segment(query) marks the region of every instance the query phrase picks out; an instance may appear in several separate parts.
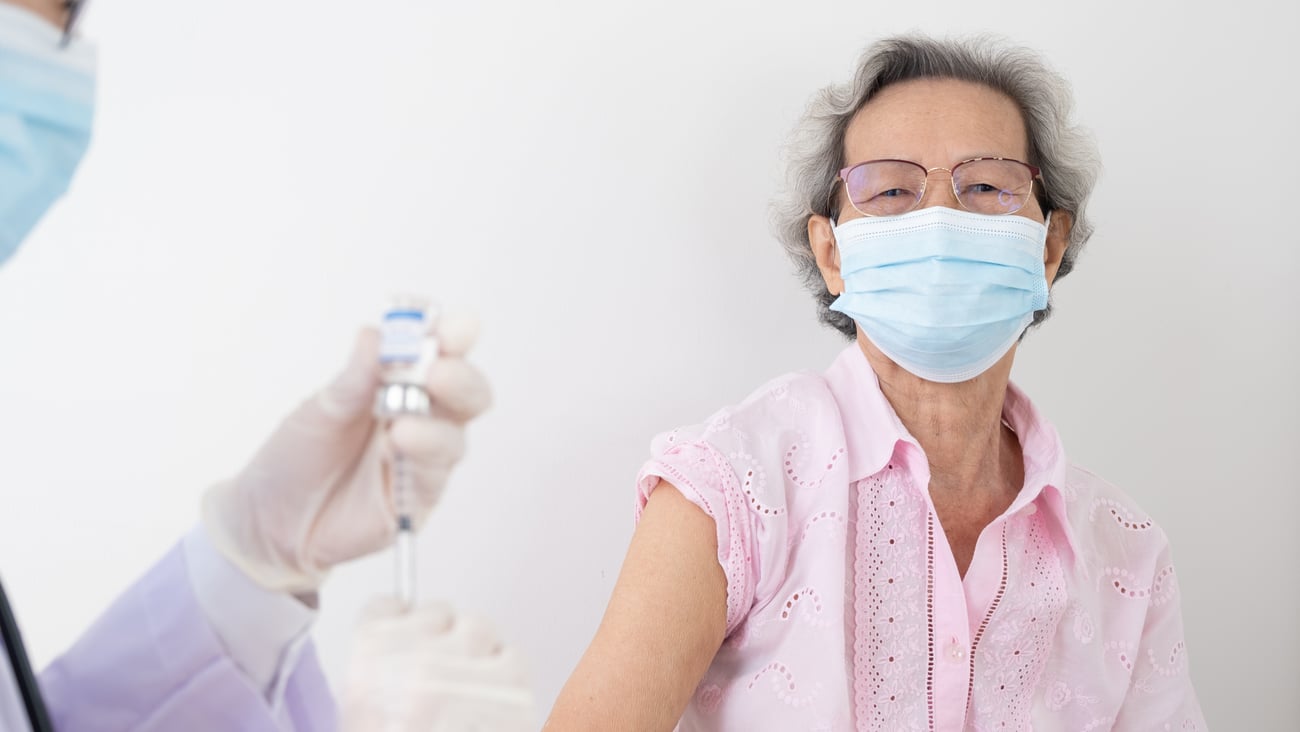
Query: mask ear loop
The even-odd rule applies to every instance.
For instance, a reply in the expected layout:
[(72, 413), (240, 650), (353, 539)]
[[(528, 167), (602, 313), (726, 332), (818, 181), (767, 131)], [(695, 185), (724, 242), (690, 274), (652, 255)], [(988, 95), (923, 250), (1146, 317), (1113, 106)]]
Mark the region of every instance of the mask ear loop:
[(59, 47), (66, 48), (71, 42), (74, 32), (86, 3), (89, 0), (64, 0), (63, 5), (66, 15), (66, 19)]
[[(839, 239), (837, 227), (837, 223), (834, 216), (833, 209), (827, 216), (828, 222), (832, 232), (832, 246), (837, 260), (840, 256), (839, 245)], [(843, 295), (843, 290), (838, 293), (829, 293), (837, 297)], [(841, 281), (843, 277), (842, 266), (842, 259), (841, 261), (840, 268)]]

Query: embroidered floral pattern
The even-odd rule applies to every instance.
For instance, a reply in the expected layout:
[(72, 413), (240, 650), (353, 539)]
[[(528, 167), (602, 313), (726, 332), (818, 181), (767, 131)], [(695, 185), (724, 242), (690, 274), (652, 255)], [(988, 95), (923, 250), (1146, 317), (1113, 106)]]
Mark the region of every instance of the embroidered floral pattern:
[(1155, 576), (1151, 583), (1143, 586), (1137, 586), (1133, 575), (1125, 569), (1114, 567), (1108, 568), (1104, 571), (1104, 575), (1111, 578), (1109, 582), (1113, 589), (1122, 596), (1132, 599), (1144, 599), (1149, 598), (1155, 607), (1165, 603), (1173, 596), (1174, 590), (1173, 582), (1174, 572), (1172, 565), (1166, 565)]
[(973, 715), (993, 728), (1026, 729), (1030, 727), (1030, 712), (1035, 692), (1048, 659), (1057, 625), (1064, 616), (1067, 602), (1062, 568), (1040, 511), (1007, 520), (1003, 548), (1006, 558), (1007, 588), (997, 610), (991, 614), (983, 644), (977, 647), (973, 659), (975, 671), (971, 706)]
[[(801, 471), (809, 466), (803, 465), (803, 460), (808, 454), (808, 445), (806, 441), (792, 445), (788, 448), (785, 454), (784, 466), (787, 478), (801, 488), (812, 490), (820, 486), (827, 475), (831, 474), (837, 463), (843, 456), (845, 451), (842, 447), (832, 452), (825, 462), (823, 471), (814, 479), (808, 479)], [(814, 472), (821, 469), (820, 465), (810, 467)], [(803, 454), (799, 453), (802, 446)]]
[(820, 625), (825, 622), (820, 618), (822, 611), (822, 601), (816, 590), (810, 587), (806, 587), (791, 594), (780, 613), (781, 620), (789, 620), (795, 613), (795, 606), (799, 606), (799, 614), (802, 619), (814, 625)]
[(1090, 644), (1095, 637), (1095, 624), (1090, 614), (1081, 605), (1074, 605), (1070, 612), (1072, 632), (1076, 640), (1081, 644), (1086, 645)]
[(810, 533), (815, 529), (825, 529), (831, 527), (837, 528), (842, 531), (845, 527), (846, 521), (845, 516), (841, 513), (831, 510), (827, 510), (814, 514), (805, 522), (804, 527), (798, 539), (801, 543), (807, 540)]
[(1072, 705), (1085, 706), (1097, 703), (1098, 699), (1095, 695), (1081, 693), (1080, 689), (1072, 687), (1066, 682), (1059, 679), (1046, 684), (1044, 694), (1044, 706), (1050, 711), (1059, 712)]
[(907, 484), (901, 472), (890, 469), (861, 483), (858, 489), (858, 514), (854, 570), (855, 584), (854, 697), (858, 723), (874, 730), (908, 729), (918, 719), (928, 719), (926, 692), (928, 634), (925, 615), (927, 570), (925, 554), (927, 511), (925, 503)]
[(704, 684), (698, 688), (696, 696), (696, 703), (700, 711), (707, 715), (711, 715), (716, 713), (721, 703), (723, 695), (722, 689), (716, 684)]
[(765, 516), (779, 516), (784, 514), (787, 509), (783, 506), (772, 505), (764, 502), (760, 497), (766, 495), (767, 483), (764, 468), (752, 456), (744, 452), (736, 452), (729, 455), (729, 459), (736, 470), (741, 481), (740, 486), (751, 509), (757, 514)]
[(1094, 501), (1089, 514), (1089, 521), (1095, 521), (1098, 508), (1105, 507), (1118, 526), (1135, 531), (1147, 531), (1154, 525), (1150, 519), (1140, 519), (1135, 517), (1132, 511), (1114, 500), (1103, 498), (1099, 498)]
[(1122, 668), (1129, 674), (1133, 671), (1134, 665), (1134, 649), (1133, 644), (1123, 641), (1111, 641), (1106, 643), (1104, 647), (1110, 657)]
[(1186, 673), (1185, 643), (1180, 639), (1172, 647), (1165, 657), (1158, 657), (1154, 650), (1148, 648), (1147, 655), (1147, 666), (1144, 673), (1134, 680), (1134, 687), (1146, 693), (1153, 693), (1156, 687), (1153, 683), (1153, 677), (1159, 676), (1169, 678)]
[(794, 675), (784, 663), (778, 662), (772, 662), (763, 667), (748, 684), (749, 690), (753, 690), (765, 676), (769, 683), (765, 685), (782, 701), (786, 704), (797, 708), (806, 706), (814, 700), (821, 684), (816, 685), (806, 693), (800, 693), (800, 689)]

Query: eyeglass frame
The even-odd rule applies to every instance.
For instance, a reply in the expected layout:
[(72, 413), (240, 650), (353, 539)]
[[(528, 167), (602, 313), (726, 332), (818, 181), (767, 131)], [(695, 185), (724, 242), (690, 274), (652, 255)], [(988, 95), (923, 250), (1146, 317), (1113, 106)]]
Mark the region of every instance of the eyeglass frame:
[(76, 27), (82, 16), (82, 12), (89, 0), (63, 0), (63, 8), (66, 14), (66, 18), (64, 23), (60, 45), (61, 48), (66, 48), (71, 42)]
[(832, 180), (832, 213), (836, 213), (834, 209), (834, 194), (838, 183), (842, 182), (846, 197), (851, 207), (860, 214), (867, 217), (878, 217), (882, 214), (869, 214), (860, 210), (857, 206), (848, 187), (847, 177), (850, 171), (861, 166), (873, 163), (888, 162), (904, 163), (916, 166), (925, 172), (925, 177), (915, 204), (906, 213), (916, 210), (924, 198), (930, 174), (941, 169), (950, 173), (950, 183), (955, 199), (964, 210), (971, 210), (962, 201), (955, 182), (955, 171), (963, 165), (984, 160), (1003, 161), (1015, 163), (1025, 166), (1031, 172), (1030, 187), (1025, 203), (1014, 210), (992, 215), (1008, 215), (1017, 213), (1024, 208), (1030, 196), (1034, 195), (1036, 190), (1041, 191), (1040, 207), (1047, 209), (1046, 192), (1042, 184), (1036, 189), (1033, 184), (1035, 180), (1042, 180), (1040, 168), (1020, 160), (1001, 156), (979, 156), (959, 161), (950, 168), (938, 166), (929, 169), (914, 161), (890, 158), (866, 160), (842, 168)]

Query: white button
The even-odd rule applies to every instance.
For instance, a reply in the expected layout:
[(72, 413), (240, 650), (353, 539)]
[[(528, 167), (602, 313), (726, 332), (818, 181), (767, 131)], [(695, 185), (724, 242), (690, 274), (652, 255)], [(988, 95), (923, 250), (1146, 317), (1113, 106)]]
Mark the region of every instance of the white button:
[(947, 654), (950, 660), (956, 663), (964, 661), (966, 657), (967, 651), (965, 645), (960, 642), (958, 638), (953, 637), (948, 645), (948, 649)]

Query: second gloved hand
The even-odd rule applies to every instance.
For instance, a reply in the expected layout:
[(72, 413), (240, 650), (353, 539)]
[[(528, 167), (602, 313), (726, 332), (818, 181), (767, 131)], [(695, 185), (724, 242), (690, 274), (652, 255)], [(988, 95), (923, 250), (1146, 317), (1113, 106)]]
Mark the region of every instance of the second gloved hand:
[(333, 382), (289, 415), (237, 477), (213, 487), (203, 498), (202, 523), (218, 549), (252, 579), (268, 589), (304, 594), (316, 591), (331, 566), (384, 549), (394, 539), (396, 516), (391, 466), (394, 455), (400, 454), (412, 488), (412, 510), (418, 527), (440, 497), (450, 471), (464, 451), (464, 424), (487, 408), (491, 396), (484, 376), (462, 358), (473, 342), (477, 327), (473, 320), (442, 317), (436, 329), (441, 353), (429, 372), (426, 386), (435, 404), (432, 417), (403, 417), (385, 429), (372, 417), (373, 400), (380, 381), (378, 332), (368, 328), (360, 333), (349, 364)]
[(347, 680), (338, 699), (343, 732), (529, 732), (538, 729), (536, 705), (523, 659), (515, 650), (501, 643), (490, 623), (474, 615), (459, 613), (445, 604), (430, 604), (407, 613), (395, 598), (379, 598), (368, 605), (356, 632)]

